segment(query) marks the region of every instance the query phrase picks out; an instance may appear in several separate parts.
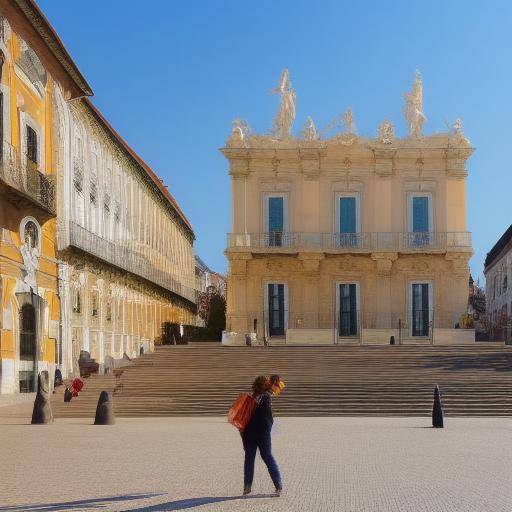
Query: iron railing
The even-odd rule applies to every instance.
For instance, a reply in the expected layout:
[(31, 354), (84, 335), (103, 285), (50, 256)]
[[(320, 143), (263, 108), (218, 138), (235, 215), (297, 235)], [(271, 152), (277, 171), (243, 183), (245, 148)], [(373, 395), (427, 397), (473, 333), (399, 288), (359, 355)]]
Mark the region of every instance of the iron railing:
[(23, 157), (13, 146), (4, 141), (3, 144), (3, 150), (0, 154), (0, 180), (13, 189), (43, 208), (50, 213), (56, 215), (55, 192), (54, 178), (41, 172), (41, 165), (32, 161), (27, 156)]
[(331, 233), (313, 233), (279, 232), (274, 231), (265, 233), (228, 233), (228, 250), (258, 250), (264, 252), (277, 252), (289, 250), (313, 250), (335, 252), (384, 252), (388, 251), (397, 252), (416, 252), (454, 250), (470, 250), (472, 246), (470, 232), (387, 232)]
[(196, 303), (196, 292), (193, 287), (186, 286), (173, 277), (171, 273), (158, 267), (146, 257), (127, 246), (123, 245), (123, 241), (116, 241), (115, 243), (87, 230), (82, 226), (74, 222), (70, 222), (70, 245), (89, 253), (102, 260), (110, 264), (141, 277), (162, 287), (188, 300), (193, 303)]

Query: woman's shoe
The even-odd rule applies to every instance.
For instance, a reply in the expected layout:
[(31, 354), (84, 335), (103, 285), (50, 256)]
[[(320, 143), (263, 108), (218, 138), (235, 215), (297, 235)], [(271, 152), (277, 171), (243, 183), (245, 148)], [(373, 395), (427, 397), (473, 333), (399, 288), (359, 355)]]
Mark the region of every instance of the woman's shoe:
[(280, 496), (282, 492), (282, 487), (276, 487), (275, 490), (275, 495), (276, 497), (280, 497)]
[(244, 485), (243, 495), (245, 496), (251, 493), (251, 486), (246, 485), (245, 487)]

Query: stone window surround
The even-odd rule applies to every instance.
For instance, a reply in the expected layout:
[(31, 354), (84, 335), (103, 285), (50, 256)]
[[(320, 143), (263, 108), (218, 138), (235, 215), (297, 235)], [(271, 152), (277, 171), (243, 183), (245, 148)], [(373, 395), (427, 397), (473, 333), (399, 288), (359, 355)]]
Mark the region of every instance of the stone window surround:
[(283, 232), (290, 232), (289, 219), (289, 192), (282, 192), (277, 191), (273, 192), (262, 192), (262, 205), (261, 209), (262, 213), (261, 226), (262, 226), (261, 233), (266, 233), (270, 230), (268, 228), (269, 222), (269, 198), (274, 197), (283, 197)]
[(413, 232), (413, 198), (418, 197), (428, 197), (428, 221), (429, 225), (428, 228), (428, 232), (435, 232), (435, 218), (434, 214), (435, 210), (434, 203), (434, 194), (430, 191), (407, 191), (407, 199), (406, 203), (407, 213), (406, 220), (407, 218), (407, 227), (406, 232)]
[(356, 233), (360, 233), (362, 224), (361, 217), (361, 193), (358, 191), (348, 191), (344, 192), (335, 192), (334, 206), (333, 211), (334, 212), (333, 219), (333, 233), (340, 233), (340, 199), (346, 197), (354, 197), (356, 201)]

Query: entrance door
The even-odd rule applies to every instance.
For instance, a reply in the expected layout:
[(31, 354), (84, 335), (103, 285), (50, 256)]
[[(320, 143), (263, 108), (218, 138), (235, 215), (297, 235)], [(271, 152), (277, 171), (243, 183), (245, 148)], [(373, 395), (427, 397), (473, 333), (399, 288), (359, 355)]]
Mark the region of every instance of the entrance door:
[(36, 318), (35, 309), (32, 304), (24, 304), (21, 309), (20, 316), (20, 358), (19, 381), (20, 393), (35, 391), (36, 373)]
[(268, 284), (268, 301), (269, 323), (269, 336), (284, 336), (285, 332), (285, 309), (284, 304), (285, 300), (284, 293), (285, 284)]
[(413, 283), (411, 292), (412, 294), (412, 309), (411, 314), (412, 336), (421, 336), (425, 337), (429, 335), (430, 312), (429, 295), (429, 283)]
[(353, 283), (343, 283), (339, 285), (339, 337), (350, 337), (358, 335), (358, 322), (357, 299), (357, 286)]

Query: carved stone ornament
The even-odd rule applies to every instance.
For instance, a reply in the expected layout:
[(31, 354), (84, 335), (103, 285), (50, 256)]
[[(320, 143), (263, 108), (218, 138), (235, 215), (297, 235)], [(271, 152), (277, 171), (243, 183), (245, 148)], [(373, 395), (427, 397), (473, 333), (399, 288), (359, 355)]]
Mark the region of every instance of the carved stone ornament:
[(420, 72), (416, 69), (415, 80), (411, 92), (404, 93), (404, 115), (408, 126), (409, 136), (417, 139), (422, 137), (423, 124), (425, 123), (426, 119), (422, 107), (422, 78)]
[(352, 160), (351, 162), (350, 158), (346, 157), (343, 162), (344, 168), (347, 171), (351, 169), (352, 165)]
[(389, 120), (385, 119), (379, 126), (378, 130), (377, 141), (383, 144), (392, 144), (395, 139), (394, 126)]
[(33, 290), (37, 290), (36, 273), (39, 267), (39, 261), (40, 255), (38, 247), (31, 247), (26, 243), (21, 246), (20, 252), (22, 256), (24, 265), (23, 274), (23, 282), (28, 288)]
[(470, 145), (470, 141), (466, 138), (463, 132), (463, 123), (461, 118), (457, 118), (452, 126), (453, 135), (450, 139), (450, 143), (453, 145)]
[(230, 136), (227, 142), (227, 147), (244, 147), (246, 138), (251, 135), (252, 131), (249, 125), (245, 120), (241, 119), (234, 119), (232, 125), (232, 131)]

